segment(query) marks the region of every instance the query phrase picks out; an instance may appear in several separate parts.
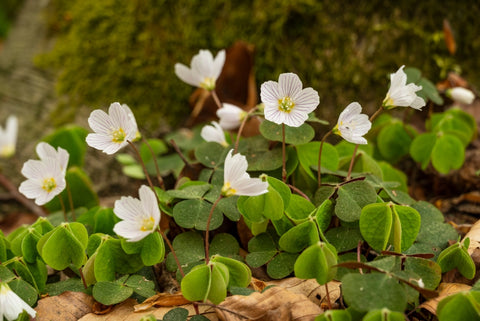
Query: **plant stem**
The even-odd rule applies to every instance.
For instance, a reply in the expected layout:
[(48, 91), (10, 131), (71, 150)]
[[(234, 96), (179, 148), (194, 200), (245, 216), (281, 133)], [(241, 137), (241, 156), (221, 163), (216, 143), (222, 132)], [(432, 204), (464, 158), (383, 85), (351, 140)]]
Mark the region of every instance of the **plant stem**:
[(63, 199), (60, 193), (59, 195), (57, 195), (58, 198), (61, 206), (65, 222), (68, 222), (68, 219), (65, 206)]
[(159, 183), (160, 189), (161, 187), (164, 191), (165, 189), (164, 182), (162, 177), (160, 174), (160, 172), (156, 156), (150, 144), (149, 145), (147, 138), (146, 140), (144, 136), (142, 136), (142, 139), (145, 144), (149, 150), (152, 156), (154, 163), (156, 171), (157, 177), (157, 179)]
[(325, 134), (322, 138), (321, 142), (320, 143), (318, 161), (318, 170), (317, 174), (318, 188), (322, 187), (321, 186), (321, 160), (323, 145), (327, 137), (331, 135), (333, 131), (334, 130), (331, 130)]
[(72, 219), (74, 223), (76, 221), (76, 217), (73, 202), (73, 200), (69, 184), (70, 183), (66, 182), (66, 189), (69, 203), (72, 215)]
[(330, 310), (332, 310), (332, 306), (329, 293), (328, 284), (329, 283), (325, 283), (326, 294), (328, 306)]
[(82, 268), (79, 268), (78, 270), (84, 287), (86, 289), (88, 288), (83, 272)]
[(211, 221), (213, 214), (214, 211), (219, 202), (223, 197), (223, 195), (220, 195), (212, 206), (212, 207), (207, 220), (205, 236), (205, 246), (206, 264), (210, 263), (209, 262), (209, 229)]
[(210, 91), (214, 100), (216, 104), (219, 109), (222, 108), (222, 105), (216, 93), (215, 89), (214, 89)]
[(235, 154), (237, 153), (240, 139), (242, 133), (245, 125), (247, 121), (251, 114), (257, 110), (257, 107), (254, 107), (247, 113), (242, 121), (242, 122), (238, 131), (236, 141), (234, 150), (233, 154)]
[(350, 180), (354, 162), (355, 162), (356, 155), (358, 148), (359, 144), (355, 145), (354, 151), (352, 157), (349, 167), (346, 179), (346, 181)]
[(170, 142), (172, 145), (172, 146), (179, 156), (186, 166), (191, 167), (192, 167), (191, 163), (189, 162), (183, 154), (182, 152), (176, 143), (172, 138), (170, 141)]
[(382, 106), (369, 118), (370, 122), (374, 122), (373, 121), (384, 109), (384, 107)]
[(286, 124), (282, 123), (282, 180), (285, 184), (287, 175), (286, 168), (286, 155), (285, 136), (285, 125)]
[(163, 231), (162, 232), (160, 228), (158, 228), (158, 231), (167, 244), (173, 256), (182, 277), (186, 276), (185, 275), (175, 250), (174, 250), (173, 246), (170, 241), (166, 236)]
[(19, 192), (16, 186), (12, 184), (12, 183), (7, 177), (0, 173), (0, 185), (4, 186), (5, 188), (13, 198), (26, 207), (36, 215), (40, 217), (44, 217), (48, 216), (46, 214), (41, 207), (37, 205), (32, 201), (28, 199), (22, 194)]
[(299, 189), (296, 187), (290, 184), (287, 184), (288, 187), (293, 191), (294, 191), (307, 200), (310, 201), (309, 197)]
[(127, 140), (128, 144), (132, 147), (136, 154), (138, 158), (143, 170), (150, 187), (152, 188), (152, 190), (155, 194), (156, 195), (153, 184), (148, 173), (142, 158), (136, 146), (131, 141)]
[[(361, 264), (361, 250), (360, 252), (361, 248), (362, 242), (360, 239), (357, 246), (357, 262), (360, 262)], [(362, 268), (359, 268), (359, 273), (362, 274), (363, 274), (363, 272)]]

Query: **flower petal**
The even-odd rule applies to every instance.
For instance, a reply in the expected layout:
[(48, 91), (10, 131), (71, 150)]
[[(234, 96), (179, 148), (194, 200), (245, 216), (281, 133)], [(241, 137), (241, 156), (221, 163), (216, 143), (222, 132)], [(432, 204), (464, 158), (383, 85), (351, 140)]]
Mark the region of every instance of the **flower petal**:
[(279, 75), (278, 85), (279, 91), (279, 98), (286, 97), (294, 97), (297, 93), (301, 91), (302, 87), (302, 83), (300, 79), (296, 74), (292, 73), (283, 73)]

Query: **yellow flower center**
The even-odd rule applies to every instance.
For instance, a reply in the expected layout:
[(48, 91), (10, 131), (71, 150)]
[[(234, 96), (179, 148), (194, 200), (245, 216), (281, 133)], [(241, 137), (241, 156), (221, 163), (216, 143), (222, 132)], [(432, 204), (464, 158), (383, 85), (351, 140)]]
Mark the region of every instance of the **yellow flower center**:
[(54, 190), (57, 186), (55, 179), (52, 177), (50, 178), (46, 178), (43, 180), (42, 189), (49, 193)]
[(200, 87), (205, 89), (209, 91), (213, 91), (211, 90), (215, 89), (215, 79), (211, 77), (205, 77), (201, 83), (200, 82)]
[(237, 191), (235, 190), (237, 189), (232, 188), (230, 182), (226, 182), (223, 186), (221, 192), (223, 196), (228, 197), (235, 195)]
[(3, 158), (7, 158), (13, 156), (13, 155), (15, 152), (15, 145), (11, 144), (7, 144), (9, 145), (6, 145), (1, 148), (0, 149), (0, 157)]
[(153, 230), (154, 226), (155, 226), (155, 222), (152, 216), (148, 218), (144, 218), (142, 221), (141, 231), (149, 231)]
[(119, 128), (119, 129), (112, 131), (112, 142), (117, 143), (122, 143), (125, 141), (126, 135), (124, 130), (122, 129), (124, 128)]
[(295, 104), (290, 97), (286, 96), (281, 99), (278, 100), (278, 109), (283, 112), (290, 113), (293, 109), (295, 105)]
[(390, 96), (388, 93), (384, 100), (382, 104), (382, 106), (386, 109), (390, 109), (396, 107), (394, 106), (394, 102), (393, 100)]

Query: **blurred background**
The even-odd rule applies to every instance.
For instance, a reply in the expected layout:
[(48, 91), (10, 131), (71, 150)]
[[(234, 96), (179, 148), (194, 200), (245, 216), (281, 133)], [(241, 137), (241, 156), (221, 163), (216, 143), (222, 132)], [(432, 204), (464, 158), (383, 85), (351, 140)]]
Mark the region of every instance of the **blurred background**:
[[(3, 127), (7, 115), (15, 114), (21, 119), (17, 156), (0, 164), (6, 170), (19, 171), (24, 161), (34, 155), (34, 147), (38, 140), (54, 128), (72, 122), (85, 126), (90, 110), (98, 108), (106, 109), (113, 101), (129, 104), (142, 128), (149, 136), (158, 136), (184, 124), (191, 110), (188, 100), (195, 89), (181, 82), (174, 74), (174, 63), (181, 62), (188, 65), (192, 57), (201, 49), (210, 49), (214, 54), (241, 41), (249, 50), (257, 91), (263, 81), (277, 79), (281, 72), (293, 72), (299, 75), (305, 85), (317, 90), (322, 98), (316, 115), (332, 122), (349, 102), (357, 101), (371, 113), (381, 104), (389, 85), (389, 75), (403, 65), (420, 69), (425, 77), (435, 83), (445, 80), (449, 72), (455, 71), (474, 88), (479, 85), (478, 56), (480, 49), (480, 4), (475, 1), (427, 1), (410, 0), (386, 2), (382, 0), (361, 1), (269, 0), (210, 0), (0, 0), (0, 121)], [(445, 23), (450, 24), (456, 47), (448, 49), (444, 29)]]

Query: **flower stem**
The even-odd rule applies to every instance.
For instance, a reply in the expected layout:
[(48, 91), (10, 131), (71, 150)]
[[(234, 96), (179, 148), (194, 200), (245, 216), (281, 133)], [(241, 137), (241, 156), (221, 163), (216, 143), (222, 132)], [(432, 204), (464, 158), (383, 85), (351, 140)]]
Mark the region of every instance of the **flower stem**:
[(355, 161), (356, 155), (358, 148), (359, 144), (355, 145), (354, 151), (352, 157), (349, 167), (346, 179), (346, 181), (350, 180), (353, 167)]
[(216, 93), (215, 89), (214, 89), (210, 91), (214, 100), (216, 104), (219, 109), (222, 108), (222, 105)]
[(285, 136), (285, 125), (286, 124), (282, 123), (282, 180), (285, 184), (287, 175), (286, 168), (286, 155)]
[(205, 246), (206, 264), (210, 263), (209, 262), (209, 230), (211, 221), (213, 214), (213, 213), (219, 202), (223, 197), (223, 195), (220, 195), (212, 206), (212, 207), (207, 220), (205, 236)]
[(242, 133), (245, 125), (247, 121), (251, 114), (257, 110), (257, 107), (253, 107), (247, 114), (242, 121), (242, 122), (238, 131), (233, 154), (235, 154), (237, 153), (240, 139)]
[(152, 182), (145, 166), (145, 164), (136, 146), (129, 140), (127, 140), (128, 144), (132, 147), (136, 154), (141, 165), (145, 175), (150, 187), (152, 188), (152, 190), (154, 193), (156, 195), (153, 184)]
[(192, 165), (186, 158), (176, 143), (172, 138), (170, 141), (170, 142), (172, 145), (172, 146), (179, 156), (186, 166), (191, 167), (192, 167)]
[(323, 145), (327, 137), (331, 135), (333, 132), (333, 130), (331, 130), (325, 134), (322, 138), (321, 142), (320, 143), (318, 161), (318, 170), (317, 174), (318, 186), (319, 189), (321, 186), (321, 160)]
[(307, 200), (310, 201), (309, 197), (299, 189), (293, 185), (289, 184), (287, 184), (288, 187), (293, 191), (294, 191)]
[(60, 193), (58, 196), (57, 194), (57, 197), (59, 200), (62, 210), (65, 222), (68, 222), (68, 219), (65, 206), (63, 199)]
[(146, 137), (142, 136), (142, 139), (145, 144), (149, 150), (152, 156), (154, 163), (156, 171), (157, 177), (158, 183), (159, 181), (159, 185), (164, 191), (165, 189), (164, 182), (162, 177), (160, 174), (160, 172), (156, 156), (151, 146), (145, 138)]
[(66, 189), (69, 203), (72, 215), (72, 219), (74, 223), (76, 221), (76, 217), (73, 202), (73, 200), (69, 184), (70, 183), (66, 182)]
[(370, 122), (374, 122), (373, 121), (384, 109), (383, 105), (369, 118)]
[(83, 272), (82, 268), (79, 268), (78, 270), (84, 287), (86, 289), (88, 288)]
[(158, 231), (167, 244), (173, 256), (182, 277), (186, 276), (185, 275), (175, 250), (174, 250), (173, 246), (170, 241), (166, 236), (163, 231), (159, 228), (158, 227)]

